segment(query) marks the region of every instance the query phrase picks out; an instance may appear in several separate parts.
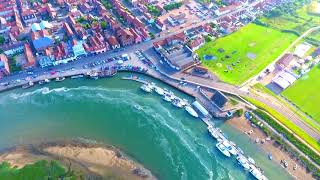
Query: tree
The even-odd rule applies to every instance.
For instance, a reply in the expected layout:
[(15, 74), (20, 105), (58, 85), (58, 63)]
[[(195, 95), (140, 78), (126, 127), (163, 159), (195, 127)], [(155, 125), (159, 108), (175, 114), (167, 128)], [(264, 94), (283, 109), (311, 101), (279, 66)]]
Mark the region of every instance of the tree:
[(0, 36), (0, 45), (4, 44), (5, 42), (5, 38), (2, 36)]
[(104, 21), (103, 20), (100, 24), (102, 29), (104, 29), (104, 31), (107, 27), (107, 23)]

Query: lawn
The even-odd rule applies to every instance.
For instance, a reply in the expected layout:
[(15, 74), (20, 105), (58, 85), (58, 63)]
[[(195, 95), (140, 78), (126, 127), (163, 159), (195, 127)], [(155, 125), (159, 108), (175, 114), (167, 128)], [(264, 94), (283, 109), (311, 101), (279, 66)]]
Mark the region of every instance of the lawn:
[[(224, 37), (220, 38), (215, 41), (209, 42), (196, 51), (204, 66), (206, 66), (210, 71), (214, 73), (223, 81), (233, 84), (239, 85), (258, 73), (266, 67), (270, 63), (276, 59), (297, 37), (297, 36), (290, 33), (286, 33), (262, 26), (251, 23), (236, 32)], [(217, 58), (214, 60), (204, 60), (204, 55), (213, 56)]]
[(320, 75), (320, 66), (318, 65), (314, 67), (313, 67), (309, 73), (303, 76), (298, 80), (290, 87), (281, 93), (284, 96), (293, 103), (298, 106), (301, 110), (307, 114), (308, 114), (319, 123), (320, 123), (320, 112), (319, 108), (320, 98), (319, 87), (320, 89), (320, 83), (319, 79)]

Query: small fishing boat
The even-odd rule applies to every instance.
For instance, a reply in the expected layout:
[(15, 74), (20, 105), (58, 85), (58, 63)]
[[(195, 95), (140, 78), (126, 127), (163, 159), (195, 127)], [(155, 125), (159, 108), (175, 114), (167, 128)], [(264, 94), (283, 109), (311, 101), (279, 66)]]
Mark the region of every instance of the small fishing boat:
[(167, 94), (163, 94), (165, 95), (161, 98), (164, 100), (168, 102), (171, 102), (172, 101), (170, 97), (171, 96)]
[(65, 80), (65, 77), (58, 77), (54, 80), (57, 82), (61, 82), (61, 81)]
[(194, 117), (199, 117), (196, 111), (190, 106), (185, 106), (185, 110), (191, 115)]
[(44, 79), (46, 80), (39, 81), (40, 86), (41, 85), (49, 83), (51, 81), (48, 79)]
[(144, 84), (139, 88), (142, 89), (144, 91), (149, 93), (153, 91), (152, 90), (148, 85)]
[(221, 153), (228, 157), (230, 157), (231, 156), (229, 152), (226, 148), (222, 143), (217, 143), (216, 146)]
[(83, 75), (80, 74), (80, 75), (71, 76), (71, 79), (75, 79), (82, 78), (85, 76)]
[(154, 88), (156, 93), (160, 95), (164, 95), (164, 90), (162, 88), (155, 86)]
[(28, 83), (23, 85), (22, 88), (22, 89), (26, 89), (31, 87), (34, 86), (34, 83), (30, 81)]
[(223, 144), (231, 154), (236, 155), (237, 155), (237, 151), (235, 147), (230, 144), (227, 140), (222, 141)]
[(250, 165), (248, 160), (247, 160), (245, 156), (241, 155), (238, 155), (236, 159), (237, 159), (238, 163), (246, 170), (249, 170), (250, 169)]
[(180, 99), (174, 99), (173, 98), (172, 103), (175, 107), (182, 108), (183, 107), (179, 100)]
[(216, 139), (218, 139), (219, 136), (217, 130), (212, 126), (208, 126), (208, 130), (210, 134), (210, 135)]

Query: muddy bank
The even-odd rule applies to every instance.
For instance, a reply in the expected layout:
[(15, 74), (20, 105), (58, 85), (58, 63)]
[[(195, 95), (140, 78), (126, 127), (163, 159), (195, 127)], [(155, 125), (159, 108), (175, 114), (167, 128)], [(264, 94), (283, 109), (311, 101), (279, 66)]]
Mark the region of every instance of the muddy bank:
[[(294, 158), (290, 156), (290, 154), (281, 149), (280, 148), (273, 140), (269, 140), (268, 138), (262, 130), (258, 128), (251, 125), (250, 121), (246, 120), (244, 117), (237, 118), (239, 117), (235, 117), (225, 122), (227, 122), (230, 125), (238, 129), (244, 133), (254, 142), (264, 150), (267, 156), (268, 153), (272, 154), (272, 161), (274, 161), (277, 163), (281, 164), (282, 167), (290, 174), (296, 179), (300, 179), (309, 180), (314, 179), (311, 174), (306, 171), (305, 167), (304, 167)], [(288, 163), (288, 167), (285, 167), (283, 163), (280, 161), (284, 160)], [(295, 165), (297, 165), (297, 169), (293, 169)]]
[(0, 163), (5, 162), (9, 162), (14, 167), (21, 168), (28, 164), (34, 163), (40, 160), (55, 160), (61, 163), (65, 168), (69, 168), (82, 174), (85, 179), (138, 179), (144, 179), (148, 180), (152, 179), (156, 179), (151, 172), (138, 163), (134, 161), (114, 147), (95, 143), (84, 142), (76, 140), (71, 141), (43, 143), (35, 145), (21, 145), (0, 151)]

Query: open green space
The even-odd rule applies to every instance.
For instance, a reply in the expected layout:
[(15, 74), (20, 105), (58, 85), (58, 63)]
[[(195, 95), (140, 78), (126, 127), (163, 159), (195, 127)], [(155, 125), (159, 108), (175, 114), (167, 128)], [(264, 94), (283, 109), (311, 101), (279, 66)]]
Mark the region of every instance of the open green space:
[[(278, 57), (297, 37), (297, 36), (291, 33), (286, 33), (270, 28), (250, 23), (236, 32), (229, 35), (207, 43), (198, 50), (196, 52), (204, 65), (212, 72), (216, 74), (221, 80), (233, 84), (240, 84), (244, 82), (261, 71), (270, 63)], [(204, 55), (214, 56), (216, 60), (204, 60)]]
[(318, 152), (320, 152), (320, 145), (318, 141), (310, 136), (300, 128), (291, 121), (281, 114), (277, 112), (277, 111), (263, 103), (254, 99), (246, 97), (244, 97), (245, 99), (260, 109), (261, 109), (267, 112), (268, 113), (283, 125), (289, 129), (302, 139), (308, 144), (312, 147)]
[(284, 96), (290, 101), (297, 106), (304, 112), (320, 123), (320, 113), (319, 109), (320, 97), (319, 89), (320, 87), (320, 83), (319, 79), (320, 75), (320, 66), (318, 65), (311, 69), (311, 71), (303, 76), (298, 80), (291, 86), (281, 93)]
[(61, 165), (54, 161), (49, 162), (44, 160), (37, 162), (33, 164), (27, 165), (20, 169), (13, 167), (8, 163), (7, 162), (3, 162), (0, 166), (0, 179), (13, 180), (19, 180), (26, 179), (24, 180), (51, 179), (57, 179), (74, 180), (79, 178), (71, 171), (66, 171)]

